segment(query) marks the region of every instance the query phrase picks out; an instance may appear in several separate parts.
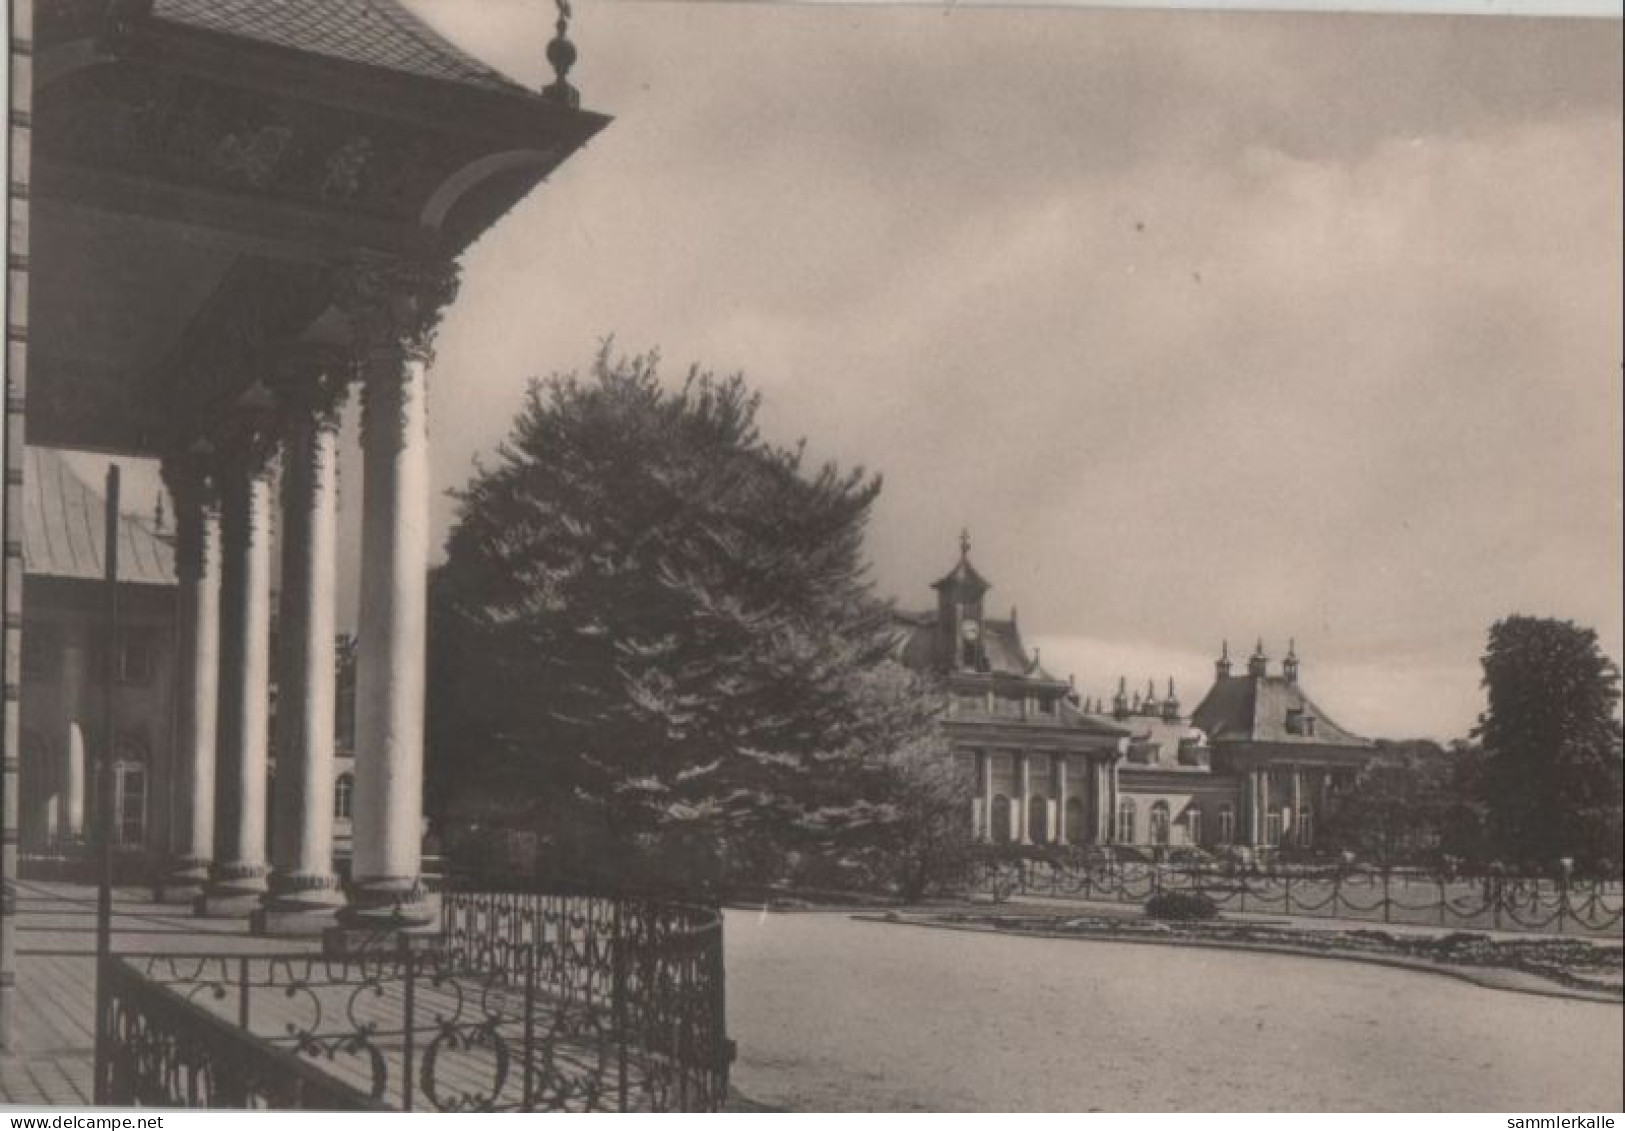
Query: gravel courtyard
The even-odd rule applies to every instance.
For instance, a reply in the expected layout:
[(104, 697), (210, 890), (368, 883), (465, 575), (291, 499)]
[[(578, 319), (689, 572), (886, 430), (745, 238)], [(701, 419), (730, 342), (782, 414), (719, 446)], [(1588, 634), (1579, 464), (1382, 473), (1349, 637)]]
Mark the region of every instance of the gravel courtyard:
[(1488, 990), (1447, 978), (1349, 962), (1156, 946), (1013, 937), (862, 922), (834, 913), (765, 915), (729, 911), (726, 922), (730, 1029), (740, 1048), (733, 1081), (749, 1098), (770, 1106), (799, 1110), (1621, 1110), (1623, 1008)]

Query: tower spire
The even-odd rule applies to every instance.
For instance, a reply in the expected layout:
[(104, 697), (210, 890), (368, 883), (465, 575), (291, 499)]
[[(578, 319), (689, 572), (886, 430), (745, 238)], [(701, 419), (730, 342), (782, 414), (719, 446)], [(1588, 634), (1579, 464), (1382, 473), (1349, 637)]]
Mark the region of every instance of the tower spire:
[(1227, 639), (1222, 642), (1221, 655), (1215, 664), (1216, 677), (1220, 679), (1228, 678), (1231, 673), (1231, 662), (1228, 649), (1228, 643)]

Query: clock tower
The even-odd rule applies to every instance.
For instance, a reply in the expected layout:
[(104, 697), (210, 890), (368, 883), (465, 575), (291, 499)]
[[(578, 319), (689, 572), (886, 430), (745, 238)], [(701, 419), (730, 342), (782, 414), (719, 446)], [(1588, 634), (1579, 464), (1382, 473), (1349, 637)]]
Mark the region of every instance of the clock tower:
[(969, 562), (970, 539), (967, 531), (962, 533), (960, 541), (961, 557), (953, 570), (933, 584), (938, 594), (938, 621), (943, 646), (939, 655), (949, 660), (949, 667), (960, 670), (982, 670), (987, 666), (984, 639), (984, 597), (991, 587)]

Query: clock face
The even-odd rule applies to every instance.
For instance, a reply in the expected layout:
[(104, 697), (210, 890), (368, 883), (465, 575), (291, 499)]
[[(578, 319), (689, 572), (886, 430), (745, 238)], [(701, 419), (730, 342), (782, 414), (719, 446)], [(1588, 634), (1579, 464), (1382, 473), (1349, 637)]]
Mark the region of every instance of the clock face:
[(979, 634), (979, 625), (975, 620), (967, 619), (962, 622), (961, 629), (961, 633), (963, 638), (968, 641), (972, 641), (976, 640)]

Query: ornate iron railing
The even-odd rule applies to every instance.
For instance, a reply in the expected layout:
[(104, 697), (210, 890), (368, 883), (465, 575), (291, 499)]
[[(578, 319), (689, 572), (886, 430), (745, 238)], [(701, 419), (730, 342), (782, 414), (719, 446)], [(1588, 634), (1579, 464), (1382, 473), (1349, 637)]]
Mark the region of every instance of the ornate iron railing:
[(128, 960), (113, 960), (103, 971), (98, 1007), (106, 1012), (111, 1054), (100, 1068), (108, 1074), (108, 1097), (114, 1104), (197, 1108), (363, 1110), (387, 1107), (292, 1052), (255, 1039), (248, 1031), (171, 986), (154, 981)]
[(444, 932), (430, 947), (399, 945), (345, 955), (167, 956), (112, 962), (100, 1003), (110, 1021), (105, 1063), (111, 1102), (183, 1106), (368, 1108), (453, 1111), (625, 1111), (718, 1110), (726, 1103), (733, 1045), (726, 1035), (721, 918), (716, 910), (656, 901), (528, 893), (448, 892), (443, 898)]
[(1207, 863), (1129, 862), (985, 857), (972, 863), (966, 883), (970, 890), (1002, 900), (1016, 895), (1139, 904), (1161, 891), (1200, 892), (1224, 910), (1469, 928), (1553, 933), (1618, 934), (1625, 925), (1625, 888), (1618, 881), (1517, 876), (1503, 873), (1469, 875), (1362, 866), (1282, 866), (1266, 869), (1231, 867)]

